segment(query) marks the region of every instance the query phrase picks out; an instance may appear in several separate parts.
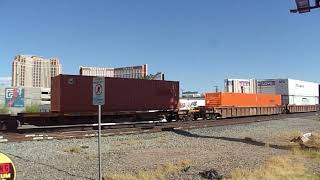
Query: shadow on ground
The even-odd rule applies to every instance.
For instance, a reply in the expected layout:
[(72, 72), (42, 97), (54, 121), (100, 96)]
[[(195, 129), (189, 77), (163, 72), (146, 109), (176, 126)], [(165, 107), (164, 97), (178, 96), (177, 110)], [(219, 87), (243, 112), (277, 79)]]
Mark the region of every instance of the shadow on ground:
[(262, 142), (257, 141), (252, 139), (252, 138), (247, 137), (243, 138), (222, 137), (214, 136), (207, 136), (195, 134), (192, 133), (184, 130), (179, 129), (175, 129), (171, 131), (179, 135), (181, 135), (186, 137), (197, 138), (203, 138), (216, 139), (228, 141), (243, 143), (256, 146), (264, 146), (276, 149), (283, 150), (289, 150), (293, 148), (291, 146), (277, 145), (273, 144), (269, 144)]
[(66, 174), (66, 175), (70, 175), (69, 176), (81, 179), (95, 180), (93, 178), (82, 176), (68, 172), (68, 171), (61, 169), (58, 168), (52, 165), (47, 164), (40, 162), (38, 162), (24, 158), (20, 156), (12, 154), (7, 152), (6, 154), (21, 160), (26, 162), (30, 162), (36, 164), (48, 167), (49, 168), (53, 169)]

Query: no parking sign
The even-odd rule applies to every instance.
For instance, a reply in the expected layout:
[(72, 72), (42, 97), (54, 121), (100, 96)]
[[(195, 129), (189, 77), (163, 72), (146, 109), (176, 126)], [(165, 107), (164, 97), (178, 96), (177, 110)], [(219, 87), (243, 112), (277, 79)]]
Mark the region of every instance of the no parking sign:
[(94, 77), (93, 80), (93, 90), (92, 88), (93, 94), (93, 98), (92, 96), (93, 101), (93, 105), (98, 105), (98, 148), (99, 166), (99, 180), (102, 180), (102, 170), (101, 147), (101, 105), (104, 105), (105, 103), (105, 78), (103, 77)]

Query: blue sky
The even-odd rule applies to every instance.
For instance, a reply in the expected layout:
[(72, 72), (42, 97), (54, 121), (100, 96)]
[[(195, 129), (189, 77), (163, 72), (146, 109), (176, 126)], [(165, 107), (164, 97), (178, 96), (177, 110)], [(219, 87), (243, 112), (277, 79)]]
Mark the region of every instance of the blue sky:
[(182, 89), (189, 90), (209, 91), (214, 89), (215, 85), (223, 86), (223, 78), (292, 78), (319, 82), (320, 74), (320, 33), (320, 11), (316, 10), (307, 14), (290, 14), (288, 10), (294, 7), (294, 0), (270, 0), (266, 1), (248, 0), (244, 1), (192, 0), (45, 0), (30, 0), (26, 1), (16, 0), (0, 0), (0, 76), (11, 76), (11, 63), (15, 55), (22, 54), (30, 54), (48, 57), (58, 57), (63, 65), (63, 72), (67, 74), (78, 74), (79, 65), (116, 67), (133, 65), (148, 64), (150, 72), (163, 71), (168, 80), (180, 80)]

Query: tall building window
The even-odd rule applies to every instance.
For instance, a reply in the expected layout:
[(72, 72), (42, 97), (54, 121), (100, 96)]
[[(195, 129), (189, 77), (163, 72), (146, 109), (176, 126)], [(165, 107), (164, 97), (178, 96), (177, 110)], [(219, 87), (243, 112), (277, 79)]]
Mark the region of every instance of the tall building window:
[(59, 60), (53, 59), (46, 59), (41, 57), (35, 56), (17, 55), (13, 63), (13, 77), (12, 81), (14, 86), (40, 87), (51, 87), (51, 77), (53, 77), (58, 74), (57, 73), (61, 71), (61, 66), (58, 61)]

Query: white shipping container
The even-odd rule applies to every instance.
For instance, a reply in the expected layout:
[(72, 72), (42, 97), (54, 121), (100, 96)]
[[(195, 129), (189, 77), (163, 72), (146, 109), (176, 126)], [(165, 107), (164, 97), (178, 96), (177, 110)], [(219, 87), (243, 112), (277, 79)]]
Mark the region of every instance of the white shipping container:
[(202, 99), (198, 98), (200, 99), (186, 99), (180, 98), (179, 103), (179, 110), (190, 110), (196, 107), (203, 106), (205, 106), (205, 100), (201, 98)]
[(302, 81), (298, 80), (288, 79), (288, 83), (289, 95), (300, 96), (310, 96), (312, 97), (319, 96), (319, 84), (311, 82)]
[(234, 93), (256, 93), (257, 85), (257, 80), (253, 79), (225, 79), (225, 92)]
[(289, 104), (292, 105), (315, 105), (319, 103), (319, 97), (315, 97), (299, 96), (289, 96)]

